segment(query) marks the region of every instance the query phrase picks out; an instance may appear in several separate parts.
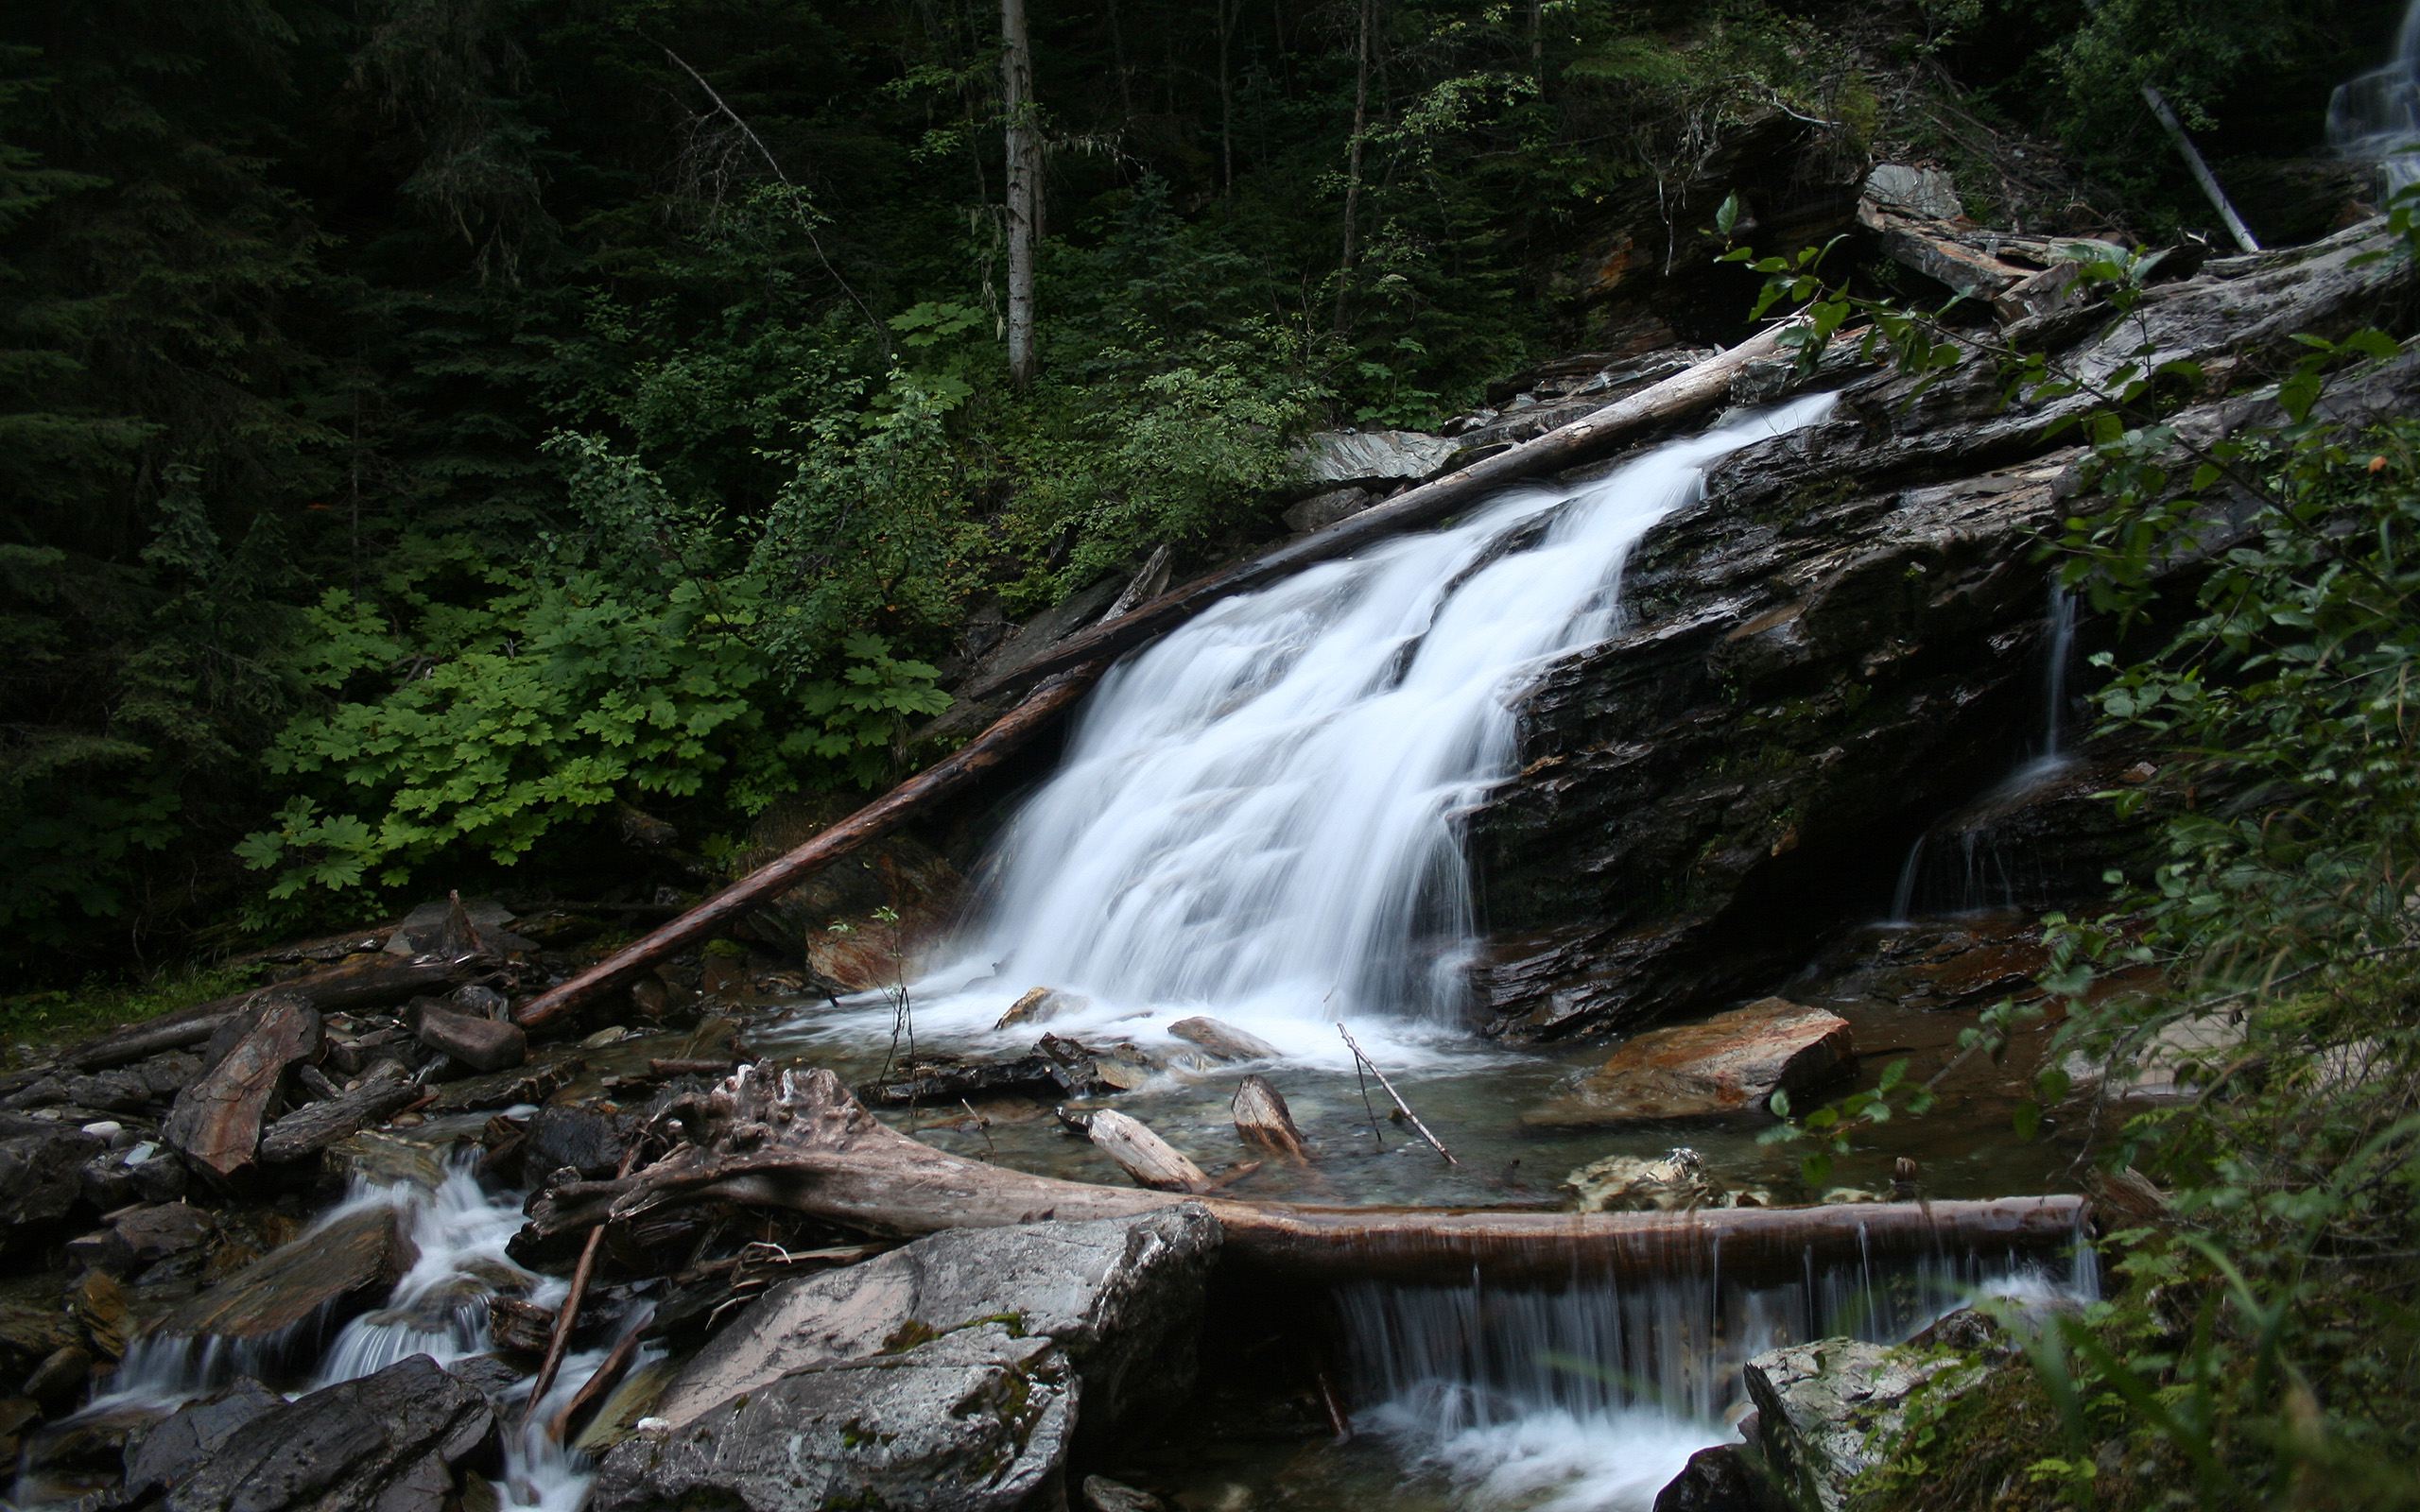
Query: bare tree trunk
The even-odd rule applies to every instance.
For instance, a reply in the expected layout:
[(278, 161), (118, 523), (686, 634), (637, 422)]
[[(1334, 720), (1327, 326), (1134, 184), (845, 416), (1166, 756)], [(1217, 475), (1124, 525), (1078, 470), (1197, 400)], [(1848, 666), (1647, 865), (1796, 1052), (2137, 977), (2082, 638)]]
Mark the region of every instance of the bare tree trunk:
[(1357, 250), (1357, 210), (1361, 188), (1363, 151), (1372, 56), (1375, 0), (1362, 0), (1359, 9), (1357, 77), (1354, 114), (1348, 147), (1348, 169), (1342, 243), (1334, 328), (1340, 335), (1346, 328), (1349, 293)]
[(1240, 14), (1241, 0), (1219, 0), (1217, 19), (1218, 28), (1218, 63), (1220, 108), (1220, 135), (1223, 196), (1232, 199), (1234, 192), (1233, 104), (1231, 67), (1231, 48), (1233, 34)]
[(1007, 337), (1011, 381), (1020, 388), (1029, 386), (1038, 373), (1035, 335), (1034, 283), (1039, 205), (1040, 145), (1034, 119), (1032, 64), (1024, 0), (1002, 0), (1002, 68), (1006, 135), (1008, 251), (1008, 299)]
[(1121, 111), (1121, 124), (1131, 126), (1134, 116), (1131, 81), (1131, 72), (1124, 44), (1120, 14), (1117, 0), (1109, 0), (1107, 12)]
[(731, 1201), (786, 1209), (873, 1233), (909, 1236), (951, 1228), (1133, 1216), (1176, 1203), (1198, 1202), (1220, 1222), (1229, 1256), (1265, 1273), (1311, 1279), (1469, 1280), (1476, 1269), (1494, 1280), (1567, 1280), (1579, 1273), (1641, 1276), (1709, 1271), (1718, 1264), (1725, 1280), (1796, 1279), (1809, 1266), (1910, 1254), (2049, 1250), (2071, 1240), (2087, 1208), (2078, 1196), (1585, 1214), (1534, 1211), (1321, 1207), (1085, 1184), (1038, 1177), (950, 1155), (898, 1133), (873, 1118), (828, 1070), (778, 1072), (769, 1064), (743, 1069), (716, 1090), (677, 1105), (685, 1141), (650, 1166), (613, 1181), (570, 1181), (541, 1194), (529, 1204), (530, 1232), (551, 1238), (683, 1203)]

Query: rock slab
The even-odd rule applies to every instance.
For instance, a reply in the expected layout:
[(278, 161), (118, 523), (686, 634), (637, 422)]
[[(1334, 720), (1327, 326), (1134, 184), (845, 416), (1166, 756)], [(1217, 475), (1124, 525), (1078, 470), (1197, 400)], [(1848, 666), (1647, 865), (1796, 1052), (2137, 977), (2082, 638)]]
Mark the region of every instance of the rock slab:
[(286, 1342), (314, 1323), (328, 1328), (382, 1298), (416, 1259), (416, 1249), (402, 1229), (398, 1209), (379, 1203), (341, 1215), (267, 1255), (234, 1276), (199, 1295), (163, 1321), (158, 1332), (196, 1339), (207, 1337), (271, 1345)]
[(1794, 1091), (1817, 1084), (1847, 1063), (1853, 1056), (1852, 1027), (1839, 1015), (1770, 997), (1695, 1023), (1648, 1031), (1631, 1038), (1572, 1093), (1527, 1115), (1530, 1124), (1547, 1125), (1599, 1125), (1712, 1117), (1763, 1108), (1775, 1091)]
[(415, 1355), (365, 1378), (323, 1389), (256, 1416), (238, 1427), (168, 1493), (164, 1505), (170, 1512), (434, 1512), (458, 1500), (457, 1472), (491, 1463), (498, 1440), (495, 1416), (486, 1398), (442, 1370), (426, 1355)]
[(625, 1441), (606, 1458), (591, 1498), (596, 1512), (667, 1512), (711, 1493), (748, 1512), (797, 1512), (835, 1504), (1006, 1512), (1039, 1495), (1062, 1494), (1064, 1461), (1080, 1425), (1088, 1436), (1179, 1400), (1191, 1383), (1206, 1273), (1220, 1239), (1217, 1224), (1202, 1208), (1184, 1206), (1121, 1220), (941, 1232), (858, 1266), (790, 1281), (769, 1292), (702, 1349), (670, 1383), (653, 1411), (667, 1430)]
[(1948, 1366), (1918, 1351), (1834, 1337), (1757, 1354), (1742, 1367), (1747, 1392), (1758, 1414), (1757, 1438), (1773, 1474), (1798, 1506), (1826, 1512), (1842, 1512), (1850, 1483), (1874, 1463), (1904, 1419), (1906, 1400), (1912, 1392)]

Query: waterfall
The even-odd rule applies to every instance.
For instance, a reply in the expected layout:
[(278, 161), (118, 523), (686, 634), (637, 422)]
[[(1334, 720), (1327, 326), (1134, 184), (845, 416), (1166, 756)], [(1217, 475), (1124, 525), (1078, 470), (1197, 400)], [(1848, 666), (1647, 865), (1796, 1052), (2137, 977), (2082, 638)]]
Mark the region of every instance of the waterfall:
[(2420, 0), (2414, 0), (2399, 26), (2391, 62), (2350, 78), (2334, 91), (2326, 110), (2329, 144), (2341, 155), (2358, 162), (2380, 163), (2390, 195), (2420, 180), (2420, 160), (2412, 155), (2420, 146)]
[(1478, 1512), (1509, 1507), (1532, 1512), (1643, 1512), (1696, 1450), (1731, 1436), (1724, 1418), (1739, 1402), (1740, 1366), (1756, 1353), (1789, 1343), (1837, 1335), (1896, 1343), (1955, 1307), (1989, 1296), (2023, 1302), (2089, 1301), (2099, 1295), (2098, 1263), (2082, 1236), (2066, 1266), (1934, 1257), (1909, 1268), (1880, 1271), (1864, 1263), (1816, 1270), (1796, 1283), (1751, 1288), (1725, 1284), (1720, 1275), (1667, 1277), (1629, 1285), (1578, 1282), (1560, 1291), (1357, 1283), (1337, 1294), (1357, 1425), (1389, 1437), (1416, 1470), (1444, 1482), (1458, 1506)]
[(1362, 1014), (1440, 1025), (1458, 1022), (1477, 925), (1456, 817), (1511, 768), (1516, 738), (1515, 692), (1543, 660), (1603, 638), (1621, 622), (1617, 582), (1629, 551), (1656, 522), (1700, 497), (1706, 468), (1736, 449), (1817, 420), (1832, 402), (1818, 396), (1753, 414), (1656, 449), (1598, 481), (1510, 489), (1447, 529), (1396, 540), (1219, 605), (1113, 671), (1083, 707), (1059, 773), (1023, 808), (980, 873), (982, 905), (959, 937), (959, 966), (932, 973), (919, 1003), (920, 1022), (952, 1027), (934, 988), (996, 969), (1018, 987), (1048, 984), (1123, 1009), (1200, 1004), (1259, 1030)]
[[(1905, 923), (1913, 918), (1920, 899), (1935, 913), (1962, 913), (2017, 904), (2025, 897), (2027, 884), (2040, 884), (2038, 868), (2031, 872), (1995, 837), (1990, 816), (1946, 833), (1929, 829), (1913, 842), (1900, 868), (1887, 922)], [(2079, 613), (2078, 596), (2054, 578), (2049, 589), (2043, 672), (2043, 704), (2038, 736), (2010, 774), (1982, 801), (2012, 799), (2066, 768), (2071, 759), (2066, 748), (2067, 689)]]
[[(398, 1208), (418, 1258), (380, 1308), (350, 1320), (326, 1349), (293, 1369), (290, 1357), (313, 1341), (300, 1338), (263, 1345), (151, 1335), (132, 1341), (117, 1371), (80, 1417), (133, 1406), (164, 1412), (247, 1375), (292, 1390), (315, 1390), (372, 1374), (414, 1354), (427, 1354), (444, 1366), (491, 1349), (487, 1303), (497, 1293), (510, 1290), (545, 1307), (560, 1305), (567, 1283), (527, 1271), (510, 1259), (504, 1246), (523, 1223), (520, 1194), (493, 1194), (481, 1187), (466, 1163), (457, 1163), (438, 1189), (364, 1184), (313, 1224), (320, 1228), (371, 1205)], [(583, 1458), (546, 1437), (546, 1421), (582, 1386), (606, 1356), (603, 1349), (569, 1352), (541, 1411), (526, 1425), (514, 1426), (527, 1383), (500, 1414), (507, 1421), (502, 1512), (575, 1512), (584, 1499), (591, 1470)], [(17, 1496), (29, 1504), (39, 1499), (21, 1487)]]

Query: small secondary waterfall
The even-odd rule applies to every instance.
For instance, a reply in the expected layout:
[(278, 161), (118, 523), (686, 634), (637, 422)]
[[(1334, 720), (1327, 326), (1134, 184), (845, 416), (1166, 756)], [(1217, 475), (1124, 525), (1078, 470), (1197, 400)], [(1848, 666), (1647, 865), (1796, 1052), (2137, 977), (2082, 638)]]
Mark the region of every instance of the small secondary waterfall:
[[(457, 1166), (435, 1192), (410, 1185), (363, 1186), (316, 1222), (320, 1228), (371, 1205), (400, 1208), (418, 1258), (381, 1308), (350, 1320), (313, 1360), (317, 1338), (296, 1337), (259, 1346), (233, 1346), (222, 1340), (147, 1336), (133, 1341), (113, 1378), (81, 1415), (91, 1418), (131, 1406), (165, 1411), (248, 1375), (296, 1394), (358, 1379), (418, 1353), (448, 1366), (489, 1350), (488, 1300), (507, 1290), (545, 1307), (559, 1306), (568, 1287), (562, 1280), (531, 1273), (509, 1259), (504, 1246), (523, 1222), (519, 1193), (488, 1193), (465, 1166)], [(518, 1423), (530, 1381), (510, 1392), (498, 1412), (505, 1424), (505, 1469), (498, 1512), (577, 1512), (586, 1495), (591, 1469), (582, 1457), (549, 1439), (545, 1426), (605, 1360), (603, 1349), (567, 1353), (556, 1383), (527, 1425)], [(22, 1483), (13, 1495), (19, 1505), (37, 1505), (48, 1499)]]
[(2399, 26), (2391, 61), (2356, 77), (2336, 88), (2327, 106), (2327, 130), (2330, 144), (2342, 157), (2382, 165), (2389, 194), (2420, 180), (2420, 0), (2415, 0)]
[[(1920, 901), (1932, 912), (1959, 913), (2016, 904), (2041, 878), (2030, 874), (2025, 856), (2011, 854), (1985, 821), (1946, 833), (1929, 830), (1913, 842), (1898, 875), (1889, 919), (1901, 923), (1912, 918)], [(2044, 705), (2038, 740), (2030, 744), (2015, 768), (1989, 797), (2010, 799), (2065, 768), (2070, 759), (2066, 743), (2068, 686), (2079, 611), (2077, 594), (2053, 580), (2045, 623)]]
[(1516, 732), (1511, 691), (1541, 659), (1601, 639), (1619, 623), (1618, 579), (1627, 554), (1655, 522), (1699, 496), (1707, 466), (1746, 444), (1815, 421), (1832, 401), (1815, 396), (1664, 445), (1596, 482), (1508, 490), (1452, 528), (1397, 540), (1220, 605), (1115, 670), (1086, 703), (1060, 772), (1025, 808), (985, 868), (985, 907), (961, 937), (962, 974), (1000, 968), (1017, 982), (1064, 988), (1124, 1008), (1202, 1003), (1245, 1024), (1369, 1015), (1444, 1023), (1459, 1008), (1476, 924), (1455, 816), (1510, 768)]
[(1644, 1512), (1696, 1450), (1731, 1436), (1724, 1417), (1741, 1399), (1739, 1366), (1760, 1351), (1801, 1340), (1843, 1336), (1895, 1343), (1962, 1303), (1991, 1296), (2019, 1303), (2093, 1299), (2100, 1294), (2097, 1258), (2083, 1239), (2064, 1266), (1937, 1257), (1909, 1269), (1851, 1265), (1819, 1271), (1793, 1284), (1750, 1288), (1728, 1284), (1719, 1275), (1663, 1278), (1638, 1284), (1578, 1283), (1560, 1291), (1360, 1283), (1339, 1293), (1350, 1383), (1362, 1403), (1358, 1422), (1392, 1439), (1416, 1469), (1443, 1479), (1460, 1507), (1533, 1512)]

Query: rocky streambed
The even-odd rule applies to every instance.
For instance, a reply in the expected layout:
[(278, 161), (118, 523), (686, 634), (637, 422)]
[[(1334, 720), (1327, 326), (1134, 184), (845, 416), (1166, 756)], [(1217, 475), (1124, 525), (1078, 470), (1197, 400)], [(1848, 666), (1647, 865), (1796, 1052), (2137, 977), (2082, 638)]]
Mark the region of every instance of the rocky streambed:
[[(1292, 929), (1251, 886), (1158, 894), (1168, 931), (1257, 917), (1188, 956), (1146, 929), (1108, 956), (1038, 930), (1073, 976), (988, 956), (927, 977), (907, 963), (952, 918), (951, 877), (996, 836), (997, 788), (795, 902), (533, 1036), (512, 1005), (582, 963), (558, 917), (453, 902), (291, 952), (268, 987), (48, 1056), (0, 1080), (0, 1430), (19, 1505), (106, 1508), (1041, 1506), (1337, 1507), (1388, 1499), (1462, 1506), (1754, 1505), (1734, 1416), (1752, 1404), (1762, 1462), (1830, 1505), (1892, 1400), (1924, 1373), (1897, 1343), (1983, 1291), (2046, 1306), (2090, 1292), (2089, 1250), (2068, 1256), (2073, 1203), (2003, 1214), (1965, 1199), (2063, 1193), (2097, 1104), (2053, 1108), (2045, 1143), (2003, 1133), (2041, 1039), (2020, 1040), (2006, 1067), (1957, 1060), (1957, 1035), (1990, 1002), (2030, 992), (2042, 950), (2024, 907), (2084, 900), (2129, 841), (2092, 793), (2161, 776), (2141, 752), (2063, 743), (2065, 669), (2107, 628), (2068, 617), (2031, 548), (2063, 509), (2078, 458), (2046, 431), (2066, 402), (2011, 408), (1979, 370), (1927, 387), (1837, 365), (1787, 435), (1724, 438), (1656, 515), (1563, 561), (1588, 636), (1505, 643), (1523, 674), (1465, 710), (1510, 760), (1428, 787), (1392, 936), (1336, 972), (1316, 937), (1282, 961), (1258, 948)], [(2173, 423), (2207, 435), (2260, 419), (2295, 330), (2341, 335), (2409, 288), (2373, 229), (2152, 287), (2125, 319), (2052, 289), (2008, 304), (2004, 338), (2096, 373), (2140, 354), (2198, 357), (2209, 381)], [(1859, 1151), (1817, 1190), (1771, 1144), (1766, 1098), (1856, 1087), (1902, 1058), (1945, 1094), (1917, 1142)], [(1267, 665), (1307, 665), (1305, 624), (1353, 613), (1362, 581), (1343, 572), (1195, 667), (1213, 716)], [(1482, 606), (1537, 598), (1523, 555), (1559, 548), (1557, 504), (1532, 497), (1532, 515), (1433, 555), (1439, 608), (1512, 562)], [(1465, 446), (1331, 447), (1322, 519), (1488, 446), (1500, 414), (1464, 426)], [(1373, 854), (1365, 835), (1220, 873), (1291, 876), (1314, 914)], [(2409, 404), (2415, 369), (2394, 362), (2352, 378), (2329, 401), (2354, 417)], [(1256, 786), (1193, 770), (1166, 813), (1249, 812)], [(1654, 373), (1629, 358), (1551, 378), (1572, 411)], [(2108, 1091), (2173, 1095), (2180, 1063), (2225, 1048), (2223, 1022)], [(1367, 664), (1404, 680), (1444, 634), (1366, 634)], [(1280, 720), (1236, 764), (1262, 774), (1313, 742)], [(1107, 964), (1175, 988), (1101, 990)], [(1439, 906), (1446, 872), (1472, 880), (1464, 911)], [(1386, 687), (1340, 661), (1344, 697)]]

